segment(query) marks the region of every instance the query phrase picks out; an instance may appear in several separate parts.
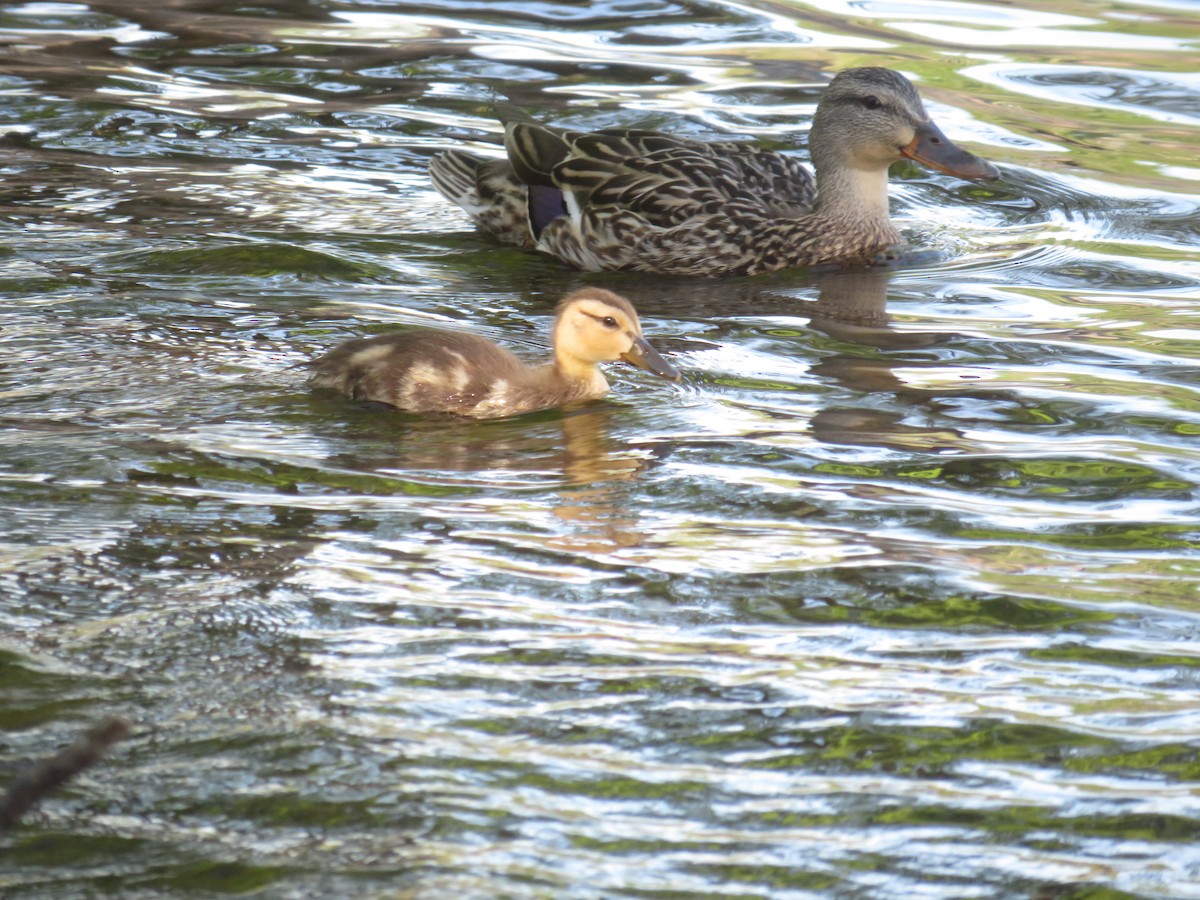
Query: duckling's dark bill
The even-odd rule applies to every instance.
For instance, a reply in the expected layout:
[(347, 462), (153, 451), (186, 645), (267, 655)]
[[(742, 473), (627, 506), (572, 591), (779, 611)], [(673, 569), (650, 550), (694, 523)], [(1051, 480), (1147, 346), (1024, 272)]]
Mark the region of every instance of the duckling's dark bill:
[(623, 360), (661, 377), (671, 380), (677, 380), (681, 379), (681, 373), (671, 365), (642, 337), (636, 337), (630, 350), (620, 356)]
[(988, 162), (960, 148), (949, 140), (934, 123), (928, 122), (919, 127), (912, 141), (901, 149), (901, 154), (938, 171), (967, 180), (994, 180), (1000, 177), (999, 170)]

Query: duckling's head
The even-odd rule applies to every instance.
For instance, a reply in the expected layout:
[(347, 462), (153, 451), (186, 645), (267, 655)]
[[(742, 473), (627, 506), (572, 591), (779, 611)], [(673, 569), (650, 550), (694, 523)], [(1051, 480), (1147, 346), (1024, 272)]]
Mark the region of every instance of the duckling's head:
[(863, 171), (882, 171), (902, 157), (907, 157), (942, 172), (969, 180), (991, 180), (1000, 176), (995, 166), (955, 146), (931, 120), (913, 84), (898, 72), (883, 67), (862, 67), (844, 70), (833, 79), (823, 92), (813, 120), (809, 141), (814, 166), (819, 171), (839, 168)]
[(553, 331), (555, 354), (558, 365), (569, 374), (584, 376), (601, 363), (623, 360), (667, 379), (676, 380), (682, 376), (643, 337), (637, 313), (627, 299), (610, 291), (598, 288), (584, 288), (569, 295), (559, 303)]

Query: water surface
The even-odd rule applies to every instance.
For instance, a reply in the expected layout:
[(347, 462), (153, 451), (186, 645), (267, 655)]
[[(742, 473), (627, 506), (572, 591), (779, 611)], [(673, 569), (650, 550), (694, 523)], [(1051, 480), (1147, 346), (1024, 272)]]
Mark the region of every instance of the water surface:
[[(130, 718), (135, 734), (3, 840), (0, 894), (23, 897), (260, 896), (1200, 897), (1200, 653), (1200, 366), (1200, 166), (1200, 22), (1191, 3), (509, 2), (12, 3), (0, 11), (4, 111), (0, 190), (0, 709), (0, 780), (108, 714)], [(1004, 169), (997, 185), (970, 185), (908, 165), (894, 171), (893, 212), (917, 253), (894, 269), (711, 281), (585, 274), (488, 242), (427, 183), (430, 154), (495, 134), (508, 103), (556, 125), (646, 127), (802, 148), (820, 87), (840, 68), (887, 64), (913, 76), (945, 132)], [(345, 340), (406, 324), (463, 325), (536, 357), (556, 298), (579, 284), (601, 284), (631, 296), (652, 339), (687, 376), (679, 386), (616, 367), (609, 402), (487, 423), (421, 420), (309, 394), (295, 365)]]

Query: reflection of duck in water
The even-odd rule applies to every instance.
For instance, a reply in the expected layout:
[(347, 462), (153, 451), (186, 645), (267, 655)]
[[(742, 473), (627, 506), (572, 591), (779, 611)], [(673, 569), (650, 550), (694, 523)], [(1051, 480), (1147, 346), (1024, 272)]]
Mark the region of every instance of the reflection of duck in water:
[(609, 385), (597, 365), (622, 359), (672, 381), (681, 377), (643, 337), (637, 314), (628, 300), (604, 289), (586, 288), (569, 295), (559, 305), (552, 330), (554, 360), (542, 366), (529, 366), (506, 349), (474, 334), (423, 328), (351, 341), (309, 364), (315, 371), (309, 380), (313, 386), (334, 389), (356, 400), (380, 401), (410, 412), (443, 412), (479, 418), (495, 418), (555, 407), (569, 402), (603, 397)]
[(953, 337), (952, 333), (896, 329), (887, 310), (887, 289), (894, 272), (885, 266), (867, 269), (822, 271), (815, 279), (818, 294), (816, 301), (803, 307), (809, 314), (811, 327), (841, 341), (886, 349), (910, 349), (927, 347), (942, 343)]
[(900, 239), (888, 216), (887, 174), (889, 166), (904, 156), (965, 180), (998, 178), (995, 167), (953, 145), (931, 121), (915, 88), (905, 77), (887, 68), (869, 67), (844, 70), (824, 89), (808, 137), (815, 178), (792, 157), (737, 142), (702, 143), (648, 131), (611, 130), (589, 133), (562, 131), (535, 124), (509, 123), (506, 128), (507, 160), (486, 159), (458, 150), (435, 155), (429, 168), (435, 188), (466, 210), (482, 229), (504, 242), (542, 251), (586, 271), (629, 270), (700, 276), (746, 275), (830, 262), (869, 263)]
[[(896, 331), (886, 310), (887, 284), (893, 273), (886, 268), (824, 272), (817, 278), (818, 298), (811, 308), (810, 326), (841, 341), (893, 351), (929, 348), (955, 337), (952, 332)], [(815, 439), (832, 444), (887, 447), (933, 453), (962, 449), (963, 437), (957, 430), (906, 424), (904, 414), (865, 406), (820, 408), (811, 418), (808, 425)], [(909, 395), (915, 391), (897, 371), (941, 367), (941, 361), (913, 357), (860, 357), (847, 352), (823, 358), (812, 366), (811, 373), (876, 399), (883, 394)]]

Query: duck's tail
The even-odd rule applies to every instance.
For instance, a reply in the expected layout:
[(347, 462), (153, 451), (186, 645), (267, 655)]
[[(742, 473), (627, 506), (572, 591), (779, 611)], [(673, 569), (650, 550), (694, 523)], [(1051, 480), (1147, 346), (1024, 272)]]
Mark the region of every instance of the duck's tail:
[(429, 163), (429, 171), (434, 188), (444, 196), (460, 206), (474, 217), (474, 211), (481, 205), (475, 180), (477, 171), (481, 163), (486, 162), (482, 158), (466, 152), (455, 150), (449, 150), (434, 156)]
[(464, 209), (479, 228), (502, 242), (531, 250), (537, 243), (530, 231), (527, 187), (515, 178), (508, 160), (481, 157), (464, 151), (449, 150), (432, 157), (429, 166), (431, 180), (437, 191)]

